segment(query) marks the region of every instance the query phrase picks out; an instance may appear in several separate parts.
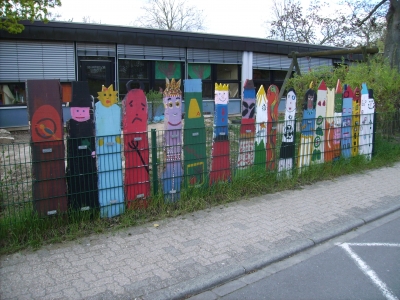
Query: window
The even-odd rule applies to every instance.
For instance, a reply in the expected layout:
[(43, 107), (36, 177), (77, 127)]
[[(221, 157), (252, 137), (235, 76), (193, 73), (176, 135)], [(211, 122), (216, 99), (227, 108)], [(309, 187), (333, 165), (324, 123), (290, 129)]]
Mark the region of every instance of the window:
[(195, 63), (189, 63), (188, 68), (188, 77), (191, 79), (202, 79), (202, 95), (203, 99), (208, 100), (214, 100), (215, 83), (224, 84), (229, 84), (229, 95), (230, 99), (240, 98), (240, 65), (232, 64), (217, 64)]
[(253, 81), (257, 92), (261, 85), (263, 85), (265, 90), (267, 91), (268, 87), (272, 84), (276, 85), (280, 90), (282, 86), (287, 73), (287, 71), (277, 70), (271, 70), (253, 69)]
[(26, 105), (25, 83), (21, 82), (17, 83), (6, 83), (0, 84), (0, 105)]
[[(183, 72), (184, 66), (183, 62), (171, 61), (160, 61), (142, 60), (120, 59), (119, 58), (118, 63), (119, 91), (119, 97), (121, 101), (125, 97), (127, 89), (126, 84), (131, 80), (133, 81), (130, 86), (132, 88), (139, 88), (141, 83), (143, 83), (145, 92), (149, 92), (150, 90), (161, 91), (165, 90), (166, 78), (179, 80), (183, 78)], [(183, 82), (182, 84), (182, 91), (183, 89)]]

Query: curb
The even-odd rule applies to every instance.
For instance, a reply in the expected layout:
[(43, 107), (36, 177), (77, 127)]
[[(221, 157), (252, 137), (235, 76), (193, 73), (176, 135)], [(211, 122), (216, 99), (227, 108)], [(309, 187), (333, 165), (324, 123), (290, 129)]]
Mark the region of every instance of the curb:
[(261, 269), (276, 262), (284, 259), (331, 239), (344, 234), (368, 223), (400, 210), (400, 203), (391, 206), (380, 208), (361, 217), (356, 218), (352, 218), (342, 224), (329, 229), (318, 232), (309, 237), (292, 242), (280, 248), (273, 249), (267, 253), (254, 257), (243, 262), (239, 265), (226, 267), (212, 273), (203, 275), (175, 285), (142, 296), (142, 299), (162, 300), (167, 299), (175, 300), (184, 299), (200, 293), (232, 280), (236, 279), (244, 275)]

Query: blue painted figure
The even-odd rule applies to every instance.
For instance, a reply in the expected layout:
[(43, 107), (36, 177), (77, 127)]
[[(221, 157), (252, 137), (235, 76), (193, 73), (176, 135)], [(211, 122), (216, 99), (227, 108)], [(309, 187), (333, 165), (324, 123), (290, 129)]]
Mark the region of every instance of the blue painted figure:
[(102, 91), (97, 93), (100, 101), (95, 104), (96, 150), (98, 168), (99, 192), (99, 197), (101, 217), (113, 217), (122, 214), (125, 210), (122, 175), (121, 142), (121, 110), (117, 104), (117, 91), (114, 91), (112, 84), (107, 88), (102, 85)]

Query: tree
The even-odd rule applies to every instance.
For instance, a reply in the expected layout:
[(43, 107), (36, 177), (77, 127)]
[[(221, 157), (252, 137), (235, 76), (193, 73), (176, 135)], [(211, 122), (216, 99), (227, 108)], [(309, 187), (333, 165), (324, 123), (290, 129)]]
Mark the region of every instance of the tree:
[(323, 17), (322, 12), (323, 8), (327, 7), (327, 4), (322, 4), (317, 1), (309, 5), (307, 9), (304, 10), (299, 0), (275, 0), (272, 11), (273, 20), (266, 22), (267, 27), (269, 30), (269, 38), (289, 41), (324, 45), (324, 44), (340, 46), (345, 46), (347, 42), (347, 38), (350, 28), (346, 21), (345, 15), (339, 11), (335, 11), (335, 18), (327, 17)]
[(384, 54), (389, 60), (391, 66), (400, 70), (400, 0), (382, 0), (378, 3), (374, 0), (344, 0), (340, 3), (342, 6), (340, 11), (331, 9), (328, 16), (322, 15), (322, 7), (329, 7), (329, 4), (320, 4), (316, 2), (312, 4), (306, 9), (303, 8), (298, 0), (275, 0), (273, 8), (273, 20), (266, 23), (269, 33), (269, 38), (273, 38), (296, 42), (347, 47), (370, 46), (379, 46), (381, 49), (384, 44)]
[(202, 11), (193, 6), (187, 6), (185, 1), (181, 0), (148, 0), (147, 5), (141, 8), (144, 12), (144, 14), (136, 20), (135, 24), (141, 27), (161, 29), (191, 31), (200, 31), (205, 30), (204, 23), (204, 19)]
[(29, 20), (32, 22), (35, 20), (41, 20), (48, 23), (48, 17), (52, 16), (49, 9), (57, 6), (61, 6), (61, 0), (0, 0), (0, 30), (6, 30), (10, 33), (16, 34), (20, 33), (24, 30), (24, 26), (18, 22), (24, 20)]
[(361, 26), (368, 20), (374, 17), (376, 11), (389, 1), (389, 7), (387, 11), (386, 18), (387, 23), (384, 54), (388, 59), (391, 67), (396, 68), (400, 73), (400, 0), (382, 0), (375, 5), (375, 6), (365, 18), (360, 21), (358, 25)]
[(93, 19), (89, 16), (85, 16), (83, 17), (82, 18), (82, 22), (85, 23), (100, 24), (101, 24), (101, 20), (99, 21), (97, 21)]

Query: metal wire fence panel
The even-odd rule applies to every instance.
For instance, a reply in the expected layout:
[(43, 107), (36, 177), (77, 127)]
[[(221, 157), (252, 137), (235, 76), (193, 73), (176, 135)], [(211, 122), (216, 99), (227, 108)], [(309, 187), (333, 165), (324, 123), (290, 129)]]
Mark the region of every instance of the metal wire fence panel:
[[(255, 145), (255, 136), (243, 129), (241, 124), (229, 124), (228, 129), (229, 138), (225, 141), (215, 141), (213, 126), (169, 131), (165, 130), (154, 130), (135, 135), (133, 139), (129, 134), (101, 138), (103, 145), (109, 148), (103, 151), (92, 151), (94, 143), (100, 143), (99, 138), (91, 137), (39, 143), (19, 143), (0, 145), (0, 220), (10, 223), (15, 223), (25, 218), (36, 216), (49, 218), (54, 210), (62, 214), (72, 211), (91, 211), (101, 217), (109, 217), (140, 208), (145, 208), (160, 194), (166, 203), (180, 201), (179, 194), (199, 188), (210, 189), (218, 182), (209, 179), (217, 162), (224, 161), (222, 171), (229, 171), (229, 176), (214, 177), (229, 184), (251, 173), (275, 174), (277, 180), (294, 172), (300, 173), (313, 165), (364, 156), (370, 161), (377, 150), (374, 148), (377, 135), (385, 141), (393, 140), (400, 144), (400, 113), (388, 114), (362, 115), (358, 124), (338, 122), (333, 117), (322, 120), (308, 120), (315, 123), (313, 132), (304, 131), (304, 124), (298, 119), (290, 132), (284, 120), (275, 123), (276, 145), (270, 145), (266, 136), (266, 147), (262, 149)], [(187, 149), (205, 149), (205, 156), (197, 156)], [(227, 148), (219, 152), (214, 150), (217, 142), (223, 142)], [(293, 142), (282, 142), (283, 136), (293, 135)], [(166, 138), (173, 140), (176, 135), (180, 136), (175, 144), (170, 141), (166, 145)], [(41, 159), (32, 161), (32, 153)], [(53, 168), (55, 162), (61, 164), (61, 168)], [(118, 201), (118, 197), (123, 198), (122, 202)], [(265, 157), (257, 160), (260, 155)], [(195, 139), (199, 135), (202, 139)]]

